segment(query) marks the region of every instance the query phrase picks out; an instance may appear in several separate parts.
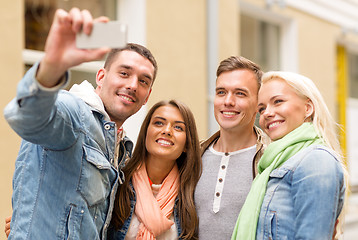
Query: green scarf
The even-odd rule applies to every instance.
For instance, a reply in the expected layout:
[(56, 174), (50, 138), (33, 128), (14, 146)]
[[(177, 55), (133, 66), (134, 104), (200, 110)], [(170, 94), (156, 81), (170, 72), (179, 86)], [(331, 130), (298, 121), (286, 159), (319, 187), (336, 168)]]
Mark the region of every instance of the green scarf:
[(259, 162), (258, 169), (259, 174), (256, 177), (253, 182), (249, 193), (238, 217), (232, 236), (231, 240), (254, 240), (256, 237), (256, 230), (262, 203), (265, 195), (270, 173), (281, 165), (287, 160), (301, 150), (311, 145), (324, 144), (315, 130), (312, 123), (303, 123), (303, 124), (282, 138), (269, 144)]

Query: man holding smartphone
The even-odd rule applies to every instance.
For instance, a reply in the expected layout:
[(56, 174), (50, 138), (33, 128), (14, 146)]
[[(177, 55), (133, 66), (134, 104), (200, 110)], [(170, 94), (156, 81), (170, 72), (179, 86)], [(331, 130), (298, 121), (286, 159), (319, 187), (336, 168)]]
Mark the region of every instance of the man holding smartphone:
[[(107, 48), (89, 49), (78, 49), (75, 42), (77, 33), (81, 31), (90, 35), (94, 21), (106, 22), (109, 20), (104, 17), (94, 20), (88, 11), (75, 8), (69, 11), (57, 10), (47, 39), (44, 58), (29, 70), (18, 85), (16, 98), (5, 107), (4, 114), (7, 121), (23, 140), (16, 163), (13, 181), (13, 194), (12, 198), (13, 210), (9, 239), (106, 239), (106, 231), (111, 218), (116, 189), (119, 183), (124, 180), (120, 168), (126, 159), (130, 157), (133, 144), (125, 135), (122, 129), (122, 125), (126, 119), (138, 111), (148, 100), (157, 71), (157, 64), (149, 50), (142, 46), (128, 43), (124, 48), (111, 50)], [(68, 81), (68, 69), (84, 62), (100, 59), (110, 51), (104, 67), (98, 71), (96, 77), (97, 89), (87, 82), (74, 86), (69, 92), (61, 90)]]

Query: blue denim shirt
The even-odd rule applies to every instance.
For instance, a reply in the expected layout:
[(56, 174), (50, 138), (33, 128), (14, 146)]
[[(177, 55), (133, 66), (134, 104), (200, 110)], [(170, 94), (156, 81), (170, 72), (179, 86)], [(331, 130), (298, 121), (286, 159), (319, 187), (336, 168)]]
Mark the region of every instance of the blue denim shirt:
[(301, 151), (289, 159), (280, 167), (271, 172), (266, 192), (261, 209), (256, 234), (256, 239), (306, 239), (323, 240), (332, 239), (335, 222), (343, 207), (345, 187), (343, 168), (331, 152), (325, 146), (315, 146), (311, 146)]
[[(111, 225), (108, 230), (108, 240), (124, 240), (129, 228), (132, 218), (135, 209), (136, 199), (136, 194), (132, 184), (130, 184), (131, 187), (134, 194), (134, 196), (131, 200), (130, 206), (131, 206), (130, 216), (125, 221), (121, 229), (115, 231), (115, 227)], [(181, 240), (180, 236), (182, 231), (180, 222), (180, 218), (178, 214), (178, 205), (177, 207), (178, 201), (178, 196), (175, 201), (174, 210), (173, 208), (174, 220), (177, 228), (178, 234), (178, 239)]]
[[(8, 104), (4, 111), (5, 117), (9, 124), (23, 139), (16, 162), (13, 180), (13, 193), (12, 198), (13, 212), (9, 239), (82, 239), (87, 240), (106, 239), (107, 228), (110, 222), (115, 194), (121, 174), (115, 169), (111, 163), (114, 157), (116, 134), (116, 128), (115, 123), (105, 119), (102, 113), (67, 91), (61, 90), (45, 89), (38, 84), (35, 78), (38, 63), (28, 71), (18, 86), (16, 98)], [(121, 153), (118, 160), (123, 164), (125, 159), (129, 157), (134, 144), (126, 137), (120, 144)]]

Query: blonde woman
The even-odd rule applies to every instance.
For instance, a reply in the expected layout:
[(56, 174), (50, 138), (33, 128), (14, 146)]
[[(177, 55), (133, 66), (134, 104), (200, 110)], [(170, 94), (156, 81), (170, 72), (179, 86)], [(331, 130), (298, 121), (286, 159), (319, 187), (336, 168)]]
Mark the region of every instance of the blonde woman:
[(260, 116), (260, 126), (273, 141), (267, 148), (258, 165), (259, 174), (255, 179), (249, 194), (241, 211), (233, 235), (231, 239), (332, 239), (336, 221), (341, 212), (343, 206), (345, 189), (345, 172), (341, 157), (339, 144), (336, 134), (336, 125), (319, 91), (311, 80), (301, 75), (288, 72), (268, 72), (263, 75), (262, 84), (259, 94), (258, 109)]

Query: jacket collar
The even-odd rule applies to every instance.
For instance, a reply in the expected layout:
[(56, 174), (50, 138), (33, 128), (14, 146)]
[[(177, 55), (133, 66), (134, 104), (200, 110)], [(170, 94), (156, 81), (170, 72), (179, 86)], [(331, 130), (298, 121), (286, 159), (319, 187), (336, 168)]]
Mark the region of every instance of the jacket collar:
[(74, 84), (69, 91), (69, 92), (83, 100), (86, 103), (94, 109), (103, 115), (106, 121), (110, 121), (110, 118), (105, 109), (102, 101), (98, 94), (96, 93), (94, 88), (93, 85), (86, 80), (85, 80), (80, 84)]

